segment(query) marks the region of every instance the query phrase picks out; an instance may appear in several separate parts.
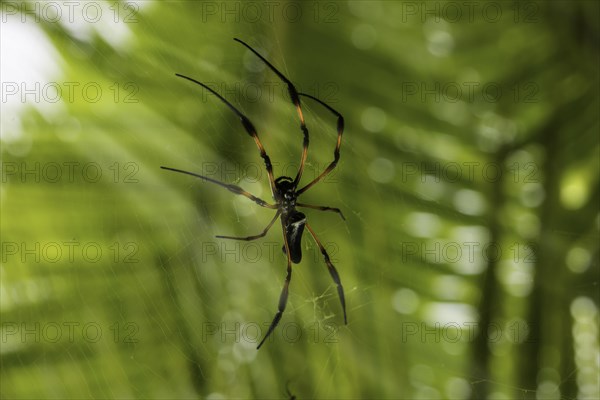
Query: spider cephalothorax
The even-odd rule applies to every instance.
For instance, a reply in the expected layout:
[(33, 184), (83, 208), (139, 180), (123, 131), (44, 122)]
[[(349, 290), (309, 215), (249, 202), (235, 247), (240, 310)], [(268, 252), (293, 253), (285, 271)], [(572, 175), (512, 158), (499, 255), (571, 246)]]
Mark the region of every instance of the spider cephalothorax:
[(293, 209), (296, 205), (296, 201), (297, 197), (295, 184), (292, 178), (284, 176), (275, 179), (275, 187), (274, 200), (280, 205), (280, 209), (285, 213), (284, 209)]
[[(192, 78), (179, 74), (175, 75), (195, 83), (201, 86), (213, 94), (232, 110), (240, 120), (244, 129), (254, 140), (265, 163), (271, 190), (275, 204), (271, 204), (249, 193), (238, 186), (221, 182), (205, 176), (183, 170), (167, 167), (160, 167), (164, 169), (189, 175), (217, 184), (236, 194), (244, 196), (263, 207), (277, 210), (275, 215), (265, 229), (259, 234), (247, 237), (217, 236), (219, 238), (249, 241), (264, 237), (275, 222), (280, 216), (282, 226), (284, 243), (283, 250), (287, 257), (287, 272), (284, 285), (279, 300), (278, 310), (268, 330), (257, 348), (260, 348), (273, 331), (279, 322), (287, 304), (288, 293), (292, 270), (291, 265), (301, 262), (301, 240), (304, 228), (307, 228), (322, 253), (330, 274), (337, 288), (344, 315), (344, 323), (347, 323), (344, 292), (339, 276), (326, 251), (308, 222), (305, 214), (296, 210), (296, 206), (324, 211), (332, 211), (337, 213), (344, 219), (342, 212), (337, 208), (305, 204), (297, 202), (298, 196), (320, 181), (336, 167), (340, 154), (341, 141), (344, 128), (344, 120), (341, 114), (324, 102), (313, 96), (298, 92), (292, 82), (250, 46), (238, 39), (234, 39), (246, 47), (257, 56), (288, 86), (288, 90), (291, 100), (297, 111), (304, 139), (300, 165), (295, 179), (284, 176), (274, 179), (271, 161), (258, 137), (257, 131), (251, 121), (235, 107), (224, 98), (208, 86)], [(337, 117), (337, 142), (334, 151), (334, 159), (321, 174), (304, 186), (298, 189), (308, 153), (309, 135), (305, 122), (300, 101), (301, 96), (311, 99), (324, 107)]]

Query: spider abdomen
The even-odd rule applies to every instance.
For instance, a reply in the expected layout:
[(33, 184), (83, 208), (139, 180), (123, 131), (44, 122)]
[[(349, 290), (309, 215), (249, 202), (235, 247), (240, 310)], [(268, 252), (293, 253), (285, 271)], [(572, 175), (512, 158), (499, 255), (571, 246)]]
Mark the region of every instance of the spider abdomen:
[[(284, 225), (285, 227), (285, 234), (289, 249), (291, 261), (296, 264), (300, 262), (302, 258), (301, 245), (301, 240), (306, 221), (306, 216), (302, 212), (294, 211), (286, 216), (285, 217)], [(285, 245), (283, 250), (285, 251)]]

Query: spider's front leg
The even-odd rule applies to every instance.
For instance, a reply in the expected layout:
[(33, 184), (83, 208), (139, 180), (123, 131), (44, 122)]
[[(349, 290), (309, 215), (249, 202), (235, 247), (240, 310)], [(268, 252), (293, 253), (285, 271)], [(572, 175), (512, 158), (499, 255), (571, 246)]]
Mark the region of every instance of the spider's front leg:
[(256, 240), (256, 239), (264, 237), (277, 219), (280, 216), (281, 212), (279, 209), (271, 221), (265, 229), (259, 234), (251, 236), (243, 237), (237, 237), (220, 235), (216, 235), (217, 238), (229, 239), (236, 240), (249, 241)]

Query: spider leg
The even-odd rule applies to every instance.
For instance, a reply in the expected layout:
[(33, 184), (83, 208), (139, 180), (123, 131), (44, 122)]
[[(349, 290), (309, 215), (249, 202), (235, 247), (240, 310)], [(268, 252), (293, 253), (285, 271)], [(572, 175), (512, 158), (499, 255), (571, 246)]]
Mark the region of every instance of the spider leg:
[(272, 163), (263, 146), (258, 136), (256, 129), (249, 119), (228, 101), (208, 86), (192, 78), (179, 74), (174, 74), (177, 76), (183, 78), (199, 85), (206, 89), (216, 96), (234, 112), (239, 118), (244, 128), (247, 132), (254, 140), (264, 161), (267, 171), (272, 194), (274, 197), (275, 189), (275, 185), (274, 181)]
[(302, 175), (307, 155), (309, 143), (309, 132), (306, 126), (302, 110), (299, 94), (292, 82), (268, 61), (251, 47), (240, 39), (234, 38), (234, 40), (242, 44), (263, 61), (288, 87), (288, 90), (291, 100), (295, 107), (300, 121), (300, 125), (303, 135), (303, 148), (300, 165), (295, 179), (294, 180), (294, 187), (297, 187)]
[(174, 168), (161, 166), (160, 168), (163, 169), (193, 176), (216, 184), (227, 189), (235, 194), (242, 195), (248, 198), (253, 201), (260, 206), (267, 208), (275, 209), (279, 206), (270, 204), (263, 200), (251, 194), (240, 187), (235, 185), (224, 183), (214, 179), (205, 176), (190, 172)]
[(340, 150), (343, 132), (344, 130), (344, 119), (342, 115), (337, 111), (327, 104), (319, 99), (310, 95), (302, 93), (298, 93), (299, 96), (307, 97), (316, 101), (326, 108), (332, 113), (337, 116), (337, 131), (338, 133), (336, 146), (334, 152), (334, 159), (320, 175), (312, 181), (300, 189), (295, 192), (299, 195), (305, 191), (318, 182), (330, 173), (336, 166), (339, 160), (340, 156)]
[(341, 210), (338, 208), (324, 206), (320, 206), (312, 205), (301, 203), (296, 203), (297, 208), (298, 207), (302, 207), (316, 209), (322, 211), (332, 211), (338, 213), (343, 220), (346, 220)]
[(331, 276), (336, 285), (341, 304), (343, 309), (344, 317), (344, 323), (347, 324), (347, 320), (346, 311), (344, 291), (337, 270), (331, 262), (329, 257), (324, 247), (321, 243), (317, 237), (315, 233), (308, 223), (306, 223), (306, 228), (308, 229), (320, 250), (323, 255)]
[(278, 210), (274, 217), (268, 225), (260, 234), (252, 236), (244, 237), (236, 237), (219, 235), (215, 236), (218, 238), (229, 239), (237, 240), (248, 241), (256, 240), (256, 239), (264, 237), (277, 219), (280, 215), (282, 211)]
[[(263, 338), (260, 343), (257, 347), (257, 351), (259, 349), (274, 330), (278, 324), (281, 318), (286, 306), (288, 297), (288, 291), (292, 273), (292, 266), (291, 257), (290, 253), (289, 246), (286, 235), (284, 233), (284, 245), (286, 250), (287, 260), (287, 272), (286, 277), (282, 291), (279, 300), (278, 309), (272, 322), (266, 334)], [(285, 228), (282, 221), (282, 228), (285, 233)]]

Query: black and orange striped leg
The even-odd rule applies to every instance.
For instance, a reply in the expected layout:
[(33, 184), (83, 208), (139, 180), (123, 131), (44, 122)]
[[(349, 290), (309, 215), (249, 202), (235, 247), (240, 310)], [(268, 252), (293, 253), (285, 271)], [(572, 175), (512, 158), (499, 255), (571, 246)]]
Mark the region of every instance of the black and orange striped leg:
[[(289, 290), (289, 284), (291, 279), (292, 271), (292, 264), (289, 246), (286, 235), (284, 233), (284, 245), (287, 257), (287, 272), (283, 288), (280, 297), (278, 306), (278, 310), (275, 315), (274, 319), (269, 327), (267, 332), (257, 347), (258, 350), (261, 347), (277, 326), (279, 324), (287, 303)], [(282, 221), (282, 228), (285, 233), (285, 227)]]
[(301, 203), (296, 203), (296, 207), (301, 207), (314, 209), (322, 211), (330, 211), (338, 213), (343, 220), (346, 220), (342, 212), (339, 208), (330, 207), (326, 206), (320, 206), (312, 205)]
[(274, 197), (275, 187), (272, 163), (263, 146), (259, 138), (255, 127), (249, 119), (228, 101), (208, 86), (192, 78), (179, 74), (174, 74), (177, 76), (188, 80), (201, 86), (216, 96), (234, 112), (239, 118), (244, 128), (247, 132), (254, 140), (264, 161), (268, 175), (272, 194)]
[(187, 171), (169, 167), (162, 166), (159, 168), (180, 173), (189, 175), (194, 177), (199, 178), (218, 185), (225, 188), (230, 191), (236, 194), (244, 196), (253, 201), (260, 206), (267, 208), (273, 209), (277, 209), (279, 207), (276, 205), (270, 204), (263, 200), (251, 194), (240, 187), (235, 185), (224, 183), (219, 181), (202, 175)]
[(294, 180), (294, 186), (297, 187), (300, 181), (304, 168), (307, 157), (309, 142), (309, 133), (303, 114), (298, 91), (290, 80), (267, 60), (251, 47), (240, 39), (234, 38), (234, 40), (242, 44), (263, 61), (288, 87), (288, 90), (291, 100), (295, 107), (300, 121), (300, 127), (303, 134), (303, 148), (300, 165), (295, 179)]
[(215, 237), (219, 238), (237, 240), (246, 241), (250, 241), (258, 239), (264, 237), (275, 222), (279, 216), (280, 216), (281, 212), (279, 209), (271, 221), (265, 229), (259, 234), (253, 236), (243, 237), (238, 237), (228, 236), (218, 235)]
[(323, 256), (326, 263), (331, 276), (333, 280), (337, 287), (338, 295), (343, 309), (344, 319), (344, 323), (347, 324), (347, 317), (346, 312), (345, 299), (343, 287), (338, 273), (336, 269), (330, 260), (329, 256), (324, 247), (321, 243), (317, 237), (315, 233), (308, 223), (306, 223), (306, 228), (308, 229), (320, 250)]
[(319, 176), (309, 183), (300, 189), (296, 191), (297, 195), (301, 194), (307, 190), (326, 176), (335, 168), (339, 160), (340, 156), (340, 150), (344, 128), (344, 118), (340, 113), (324, 102), (317, 98), (307, 94), (300, 93), (297, 95), (306, 97), (316, 101), (327, 109), (337, 117), (337, 133), (338, 131), (336, 146), (334, 152), (334, 159), (328, 166)]

